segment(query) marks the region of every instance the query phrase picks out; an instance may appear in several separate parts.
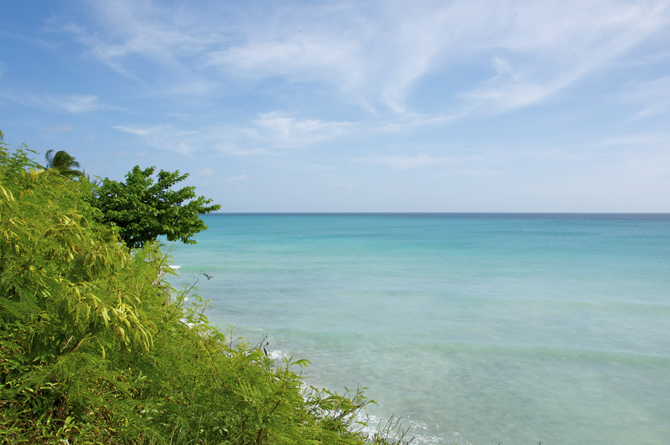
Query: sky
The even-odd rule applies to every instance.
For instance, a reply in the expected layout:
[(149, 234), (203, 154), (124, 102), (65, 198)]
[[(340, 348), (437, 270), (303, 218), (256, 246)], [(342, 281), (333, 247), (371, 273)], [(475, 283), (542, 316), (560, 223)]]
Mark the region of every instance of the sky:
[(670, 212), (670, 0), (608, 0), (278, 1), (32, 0), (28, 2), (3, 2), (0, 32), (0, 130), (13, 148), (25, 142), (42, 159), (46, 150), (67, 150), (89, 175), (119, 180), (136, 165), (191, 174), (183, 185), (194, 185), (198, 194), (211, 198), (229, 212)]

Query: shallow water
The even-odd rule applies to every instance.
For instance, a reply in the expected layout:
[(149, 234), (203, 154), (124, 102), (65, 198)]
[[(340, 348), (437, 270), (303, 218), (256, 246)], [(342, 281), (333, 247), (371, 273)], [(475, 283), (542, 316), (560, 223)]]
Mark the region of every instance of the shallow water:
[(174, 245), (173, 254), (181, 282), (190, 282), (203, 271), (215, 277), (210, 281), (200, 275), (199, 294), (212, 301), (209, 318), (223, 328), (232, 323), (237, 334), (255, 344), (268, 334), (269, 350), (313, 362), (306, 372), (308, 383), (333, 389), (368, 387), (367, 395), (379, 403), (369, 411), (376, 417), (403, 416), (420, 443), (531, 444), (603, 443), (669, 444), (670, 438), (670, 215), (210, 215), (202, 217), (211, 229), (196, 236), (199, 245)]

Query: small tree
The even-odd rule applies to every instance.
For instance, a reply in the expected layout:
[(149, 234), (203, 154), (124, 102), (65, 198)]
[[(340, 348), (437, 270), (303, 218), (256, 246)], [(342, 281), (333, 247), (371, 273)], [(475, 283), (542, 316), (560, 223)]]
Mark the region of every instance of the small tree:
[(103, 212), (104, 222), (119, 227), (120, 236), (129, 248), (141, 248), (145, 242), (154, 240), (161, 235), (166, 235), (169, 241), (181, 241), (187, 244), (196, 244), (190, 237), (208, 228), (198, 216), (221, 209), (219, 204), (207, 205), (213, 201), (202, 196), (196, 198), (195, 187), (190, 186), (177, 190), (170, 190), (171, 187), (187, 178), (188, 174), (181, 175), (179, 171), (169, 172), (162, 170), (157, 174), (157, 180), (154, 184), (154, 166), (143, 170), (137, 165), (126, 176), (126, 183), (115, 181), (106, 178), (96, 188), (98, 196), (91, 203)]

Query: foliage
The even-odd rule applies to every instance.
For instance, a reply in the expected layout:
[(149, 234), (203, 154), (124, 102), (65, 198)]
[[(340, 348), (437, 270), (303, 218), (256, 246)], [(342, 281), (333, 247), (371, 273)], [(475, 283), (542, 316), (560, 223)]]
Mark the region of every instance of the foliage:
[(117, 226), (120, 230), (120, 236), (129, 248), (140, 248), (148, 241), (154, 241), (159, 235), (166, 235), (169, 241), (181, 241), (188, 244), (196, 243), (190, 237), (208, 227), (197, 215), (219, 210), (221, 205), (206, 205), (213, 201), (202, 196), (196, 198), (195, 188), (191, 186), (176, 190), (170, 190), (171, 187), (187, 178), (188, 174), (180, 175), (179, 171), (173, 172), (160, 171), (154, 184), (153, 174), (155, 167), (142, 170), (136, 165), (126, 176), (126, 182), (118, 182), (105, 178), (97, 189), (97, 196), (91, 203), (103, 212), (105, 222)]
[(89, 204), (92, 185), (86, 181), (71, 181), (51, 170), (41, 171), (22, 148), (11, 155), (0, 142), (0, 443), (111, 444), (326, 444), (388, 443), (386, 437), (364, 434), (356, 428), (356, 416), (369, 402), (360, 391), (345, 397), (323, 390), (302, 391), (302, 377), (292, 369), (305, 366), (307, 361), (275, 363), (260, 349), (236, 343), (209, 325), (203, 313), (204, 305), (191, 286), (178, 292), (165, 281), (170, 272), (168, 258), (157, 243), (148, 243), (132, 252), (119, 242), (118, 229), (100, 223), (100, 210)]
[(80, 171), (75, 169), (80, 167), (80, 163), (76, 161), (74, 157), (70, 155), (66, 152), (61, 150), (53, 154), (54, 150), (48, 150), (45, 155), (46, 164), (44, 169), (53, 169), (63, 176), (69, 178), (81, 177), (84, 174)]

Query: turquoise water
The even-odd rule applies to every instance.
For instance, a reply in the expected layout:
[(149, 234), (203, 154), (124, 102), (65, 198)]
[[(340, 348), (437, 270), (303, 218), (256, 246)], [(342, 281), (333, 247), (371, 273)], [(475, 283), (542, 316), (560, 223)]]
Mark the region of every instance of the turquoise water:
[(196, 236), (199, 245), (173, 245), (173, 256), (179, 268), (179, 282), (189, 282), (202, 271), (214, 276), (213, 280), (200, 279), (199, 294), (211, 301), (210, 320), (224, 327), (232, 323), (238, 335), (256, 344), (267, 333), (272, 353), (308, 359), (313, 363), (305, 373), (309, 383), (337, 390), (362, 384), (379, 404), (369, 412), (377, 418), (400, 415), (421, 443), (496, 444), (665, 444), (670, 443), (670, 215), (447, 215), (209, 215), (202, 218), (211, 229)]

